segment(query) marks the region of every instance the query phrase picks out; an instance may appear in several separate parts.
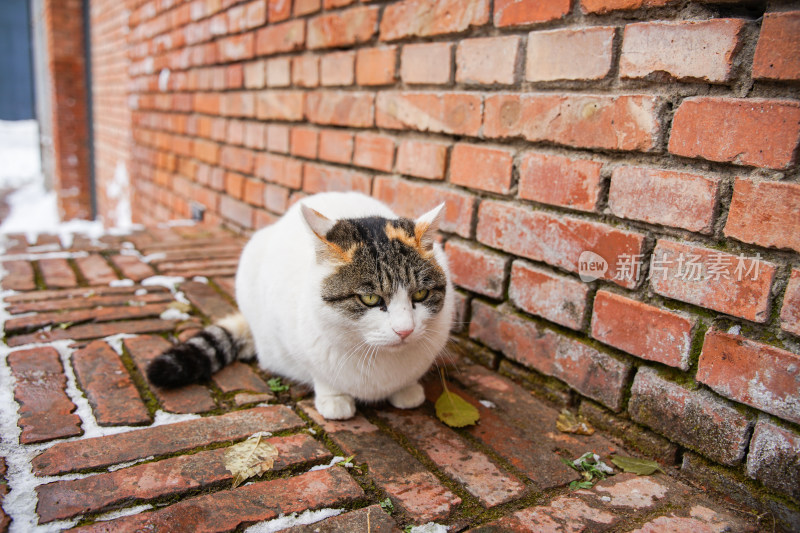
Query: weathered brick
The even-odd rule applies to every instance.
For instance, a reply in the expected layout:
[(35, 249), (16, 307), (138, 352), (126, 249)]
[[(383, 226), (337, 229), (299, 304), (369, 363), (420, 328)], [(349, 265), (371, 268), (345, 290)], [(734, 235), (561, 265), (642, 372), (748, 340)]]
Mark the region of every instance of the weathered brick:
[(591, 13), (604, 14), (618, 10), (633, 10), (641, 8), (654, 7), (661, 7), (675, 2), (677, 0), (580, 0), (581, 10), (585, 13)]
[(296, 17), (316, 12), (321, 9), (321, 0), (294, 0), (294, 14)]
[(355, 52), (351, 51), (340, 51), (323, 55), (320, 60), (320, 82), (322, 86), (345, 86), (352, 85), (354, 81)]
[(765, 13), (753, 61), (753, 77), (759, 79), (786, 80), (800, 80), (800, 11)]
[(647, 360), (663, 363), (684, 370), (688, 370), (693, 328), (696, 322), (689, 318), (606, 291), (599, 291), (595, 297), (592, 320), (592, 336), (600, 341)]
[(453, 282), (460, 287), (494, 298), (502, 298), (504, 287), (506, 267), (508, 263), (508, 258), (501, 254), (487, 250), (460, 240), (451, 239), (447, 241), (445, 248)]
[(581, 393), (616, 411), (622, 407), (623, 391), (632, 367), (629, 362), (624, 362), (578, 341), (564, 336), (552, 330), (541, 327), (536, 322), (513, 315), (503, 307), (496, 309), (482, 302), (474, 301), (472, 307), (473, 314), (470, 329), (470, 337), (481, 341), (515, 361), (533, 368), (542, 373), (562, 380)]
[[(267, 124), (267, 149), (271, 152), (284, 153), (288, 153), (289, 149), (289, 127), (281, 124)], [(257, 157), (256, 170), (258, 170), (258, 163), (261, 153)]]
[[(800, 102), (785, 100), (774, 100), (759, 98), (746, 99), (706, 97), (692, 97), (684, 100), (675, 113), (669, 143), (669, 151), (674, 154), (687, 157), (698, 157), (710, 160), (778, 169), (786, 169), (796, 162), (796, 150), (800, 142)], [(725, 132), (724, 136), (718, 132)]]
[[(177, 503), (150, 513), (142, 513), (105, 522), (101, 521), (75, 530), (83, 532), (131, 532), (147, 530), (166, 530), (178, 532), (223, 531), (232, 531), (257, 522), (276, 518), (280, 515), (296, 513), (315, 508), (333, 507), (363, 497), (363, 491), (342, 468), (309, 472), (293, 477), (252, 484), (183, 500)], [(196, 512), (201, 508), (205, 512)]]
[(431, 179), (444, 179), (447, 154), (449, 145), (441, 142), (412, 139), (404, 139), (399, 143), (397, 158), (397, 172), (416, 177)]
[(495, 148), (464, 143), (455, 143), (451, 154), (450, 173), (450, 182), (455, 184), (502, 194), (506, 194), (510, 191), (512, 180), (513, 150), (502, 148)]
[(697, 380), (706, 384), (720, 394), (729, 398), (794, 422), (800, 422), (800, 355), (741, 337), (737, 335), (710, 329), (706, 334), (697, 370)]
[(449, 43), (416, 43), (403, 46), (401, 54), (401, 62), (400, 75), (404, 83), (411, 84), (446, 84), (450, 82), (452, 74), (452, 66), (451, 61), (453, 45)]
[(255, 48), (255, 34), (251, 33), (243, 33), (243, 34), (226, 37), (216, 41), (217, 47), (217, 57), (220, 62), (230, 62), (250, 59), (254, 56)]
[(58, 258), (38, 260), (38, 265), (44, 281), (48, 288), (67, 288), (78, 286), (77, 277), (66, 259)]
[(520, 37), (516, 36), (500, 37), (477, 38), (461, 40), (456, 49), (456, 81), (461, 83), (486, 85), (493, 84), (510, 85), (516, 82), (516, 68), (520, 45)]
[(233, 222), (242, 228), (247, 229), (251, 229), (254, 227), (253, 222), (253, 208), (247, 204), (238, 200), (228, 195), (222, 195), (220, 201), (220, 216)]
[(165, 332), (173, 330), (177, 323), (173, 320), (145, 319), (116, 322), (80, 324), (64, 329), (45, 330), (29, 334), (12, 337), (7, 341), (8, 345), (14, 347), (34, 343), (45, 343), (59, 340), (70, 339), (76, 341), (81, 341), (101, 338), (123, 333), (134, 334)]
[(343, 11), (321, 15), (310, 19), (308, 23), (308, 29), (307, 44), (310, 49), (341, 47), (365, 42), (370, 40), (377, 30), (378, 7), (361, 6)]
[(642, 78), (654, 73), (666, 73), (678, 79), (696, 79), (717, 83), (726, 82), (731, 79), (734, 58), (742, 43), (742, 34), (745, 27), (745, 19), (715, 19), (703, 21), (651, 22), (629, 24), (625, 26), (620, 62), (620, 76), (624, 78)]
[(218, 320), (236, 312), (236, 308), (224, 297), (217, 292), (214, 288), (207, 284), (201, 282), (191, 281), (180, 284), (180, 289), (189, 301), (211, 320)]
[(296, 56), (291, 59), (291, 68), (292, 84), (298, 87), (317, 87), (319, 84), (319, 57), (315, 55), (303, 54), (305, 55)]
[(304, 119), (304, 105), (305, 97), (303, 92), (292, 90), (267, 90), (258, 92), (256, 102), (256, 115), (259, 120), (299, 121)]
[(117, 354), (106, 342), (96, 341), (72, 354), (72, 361), (76, 377), (93, 410), (95, 418), (100, 425), (133, 425), (150, 423), (151, 418), (131, 378)]
[(369, 194), (371, 189), (371, 179), (369, 175), (357, 171), (331, 166), (306, 163), (304, 166), (304, 171), (303, 190), (309, 194), (328, 191), (357, 191), (365, 194)]
[(161, 456), (185, 451), (204, 446), (246, 438), (258, 431), (282, 431), (304, 426), (303, 422), (290, 408), (283, 406), (269, 406), (249, 409), (216, 416), (205, 417), (166, 425), (150, 427), (130, 432), (73, 441), (57, 443), (32, 459), (33, 472), (38, 476), (46, 476), (90, 469), (95, 469), (152, 456)]
[(244, 87), (250, 89), (260, 89), (266, 86), (266, 66), (265, 61), (261, 60), (262, 61), (254, 61), (244, 64)]
[(579, 256), (586, 250), (602, 256), (609, 265), (603, 277), (629, 289), (638, 283), (636, 276), (621, 275), (626, 258), (641, 257), (645, 236), (602, 224), (566, 216), (560, 216), (510, 204), (487, 200), (480, 204), (477, 232), (477, 239), (484, 244), (537, 261), (543, 262), (577, 273)]
[(355, 70), (356, 84), (363, 86), (386, 85), (394, 84), (396, 78), (397, 46), (383, 46), (374, 48), (362, 48), (357, 51)]
[(252, 173), (254, 161), (254, 152), (250, 150), (231, 146), (224, 146), (221, 151), (220, 156), (220, 162), (222, 166), (235, 171), (246, 174)]
[(353, 158), (353, 163), (358, 166), (365, 167), (385, 172), (390, 172), (393, 166), (394, 156), (394, 138), (378, 134), (368, 133), (359, 133), (355, 135), (355, 144)]
[(788, 249), (800, 252), (800, 184), (779, 182), (757, 181), (738, 177), (734, 184), (733, 197), (724, 231), (725, 235), (749, 243), (757, 244), (761, 246)]
[[(535, 31), (528, 34), (525, 76), (526, 81), (539, 82), (562, 80), (598, 80), (606, 77), (610, 71), (613, 57), (612, 49), (615, 32), (615, 27), (597, 27), (574, 29), (562, 29), (543, 31)], [(587, 54), (586, 50), (591, 50), (592, 54)]]
[[(313, 524), (314, 531), (320, 533), (345, 533), (357, 531), (368, 531), (376, 533), (400, 533), (400, 529), (392, 519), (378, 504), (344, 513)], [(308, 525), (298, 525), (285, 530), (285, 533), (308, 533)]]
[(769, 262), (691, 245), (659, 239), (651, 258), (649, 275), (651, 288), (661, 295), (757, 322), (764, 322), (768, 319), (770, 290), (776, 271), (775, 266)]
[(291, 128), (290, 137), (290, 154), (309, 159), (316, 159), (318, 154), (319, 138), (319, 133), (317, 129), (313, 128), (296, 126)]
[(287, 57), (279, 57), (277, 58), (273, 58), (266, 61), (266, 87), (288, 87), (291, 83), (291, 58)]
[(380, 416), (392, 427), (403, 434), (417, 448), (424, 452), (440, 468), (459, 483), (463, 484), (465, 489), (480, 500), (487, 507), (493, 507), (520, 496), (526, 488), (521, 482), (494, 464), (489, 457), (474, 448), (456, 433), (434, 418), (417, 411), (405, 411), (393, 410), (380, 412)]
[(701, 233), (711, 233), (713, 228), (714, 214), (719, 195), (719, 178), (715, 176), (710, 177), (691, 173), (670, 171), (643, 167), (622, 166), (613, 170), (609, 194), (609, 207), (616, 216), (668, 226), (677, 227)]
[(701, 504), (696, 504), (687, 509), (675, 511), (668, 515), (655, 518), (644, 524), (640, 527), (630, 533), (652, 533), (660, 531), (731, 531), (754, 532), (760, 529), (754, 522), (751, 517), (736, 516), (719, 508), (707, 501), (701, 501)]
[(59, 290), (47, 290), (8, 296), (5, 301), (10, 304), (7, 309), (9, 313), (14, 314), (48, 311), (61, 311), (97, 307), (128, 305), (130, 301), (145, 303), (167, 302), (173, 300), (167, 288), (156, 286), (145, 287), (147, 293), (136, 297), (135, 292), (144, 288), (138, 285), (130, 287), (94, 287), (90, 289), (82, 288)]
[(4, 261), (1, 266), (5, 272), (0, 279), (0, 285), (4, 290), (25, 291), (32, 290), (36, 288), (34, 271), (31, 263), (23, 260), (17, 260), (13, 261)]
[(599, 200), (602, 184), (601, 171), (603, 163), (585, 159), (574, 159), (561, 156), (534, 152), (526, 152), (521, 156), (519, 166), (519, 196), (523, 199), (586, 211), (594, 211)]
[(227, 393), (242, 390), (266, 393), (270, 390), (266, 383), (255, 373), (251, 367), (246, 364), (239, 361), (236, 361), (226, 366), (211, 377), (214, 383), (223, 393)]
[(514, 532), (537, 531), (546, 526), (552, 531), (558, 531), (562, 523), (568, 524), (569, 531), (585, 531), (591, 528), (607, 528), (619, 521), (619, 517), (607, 509), (600, 509), (590, 506), (582, 500), (568, 496), (559, 496), (546, 505), (540, 505), (520, 510), (508, 516), (497, 519), (470, 531), (474, 533), (497, 531)]
[(495, 0), (493, 21), (495, 26), (502, 27), (524, 25), (546, 22), (563, 18), (571, 9), (571, 0)]
[(269, 183), (273, 183), (286, 186), (295, 189), (300, 187), (302, 182), (302, 163), (294, 159), (282, 156), (267, 154), (259, 154), (256, 161), (255, 171), (257, 176), (262, 178)]
[(489, 22), (490, 8), (489, 0), (403, 0), (386, 7), (380, 25), (380, 40), (390, 41), (413, 36), (421, 37), (461, 32), (475, 26), (483, 25)]
[(492, 138), (520, 137), (533, 142), (550, 142), (582, 148), (598, 148), (614, 150), (628, 150), (651, 151), (656, 148), (661, 129), (658, 117), (659, 98), (647, 95), (596, 95), (512, 94), (489, 95), (485, 100), (484, 119), (484, 136)]
[(589, 289), (587, 285), (573, 278), (551, 272), (517, 259), (512, 265), (509, 292), (509, 299), (518, 307), (526, 312), (540, 316), (558, 324), (574, 329), (580, 329), (583, 325)]
[(796, 460), (800, 453), (800, 436), (796, 432), (779, 426), (767, 420), (760, 420), (756, 425), (750, 444), (750, 449), (747, 460), (747, 475), (762, 482), (767, 487), (787, 495), (796, 502), (800, 504), (800, 487), (797, 482), (800, 477), (800, 463)]
[(800, 269), (795, 268), (791, 272), (790, 278), (785, 293), (782, 307), (780, 313), (780, 319), (781, 329), (800, 336)]
[(376, 123), (378, 127), (393, 129), (411, 129), (436, 133), (477, 136), (481, 126), (481, 96), (471, 93), (435, 93), (386, 91), (378, 93), (375, 104)]
[(258, 30), (256, 37), (256, 54), (261, 55), (270, 55), (283, 52), (288, 52), (302, 48), (306, 44), (305, 20), (292, 20), (275, 25), (271, 24), (262, 29)]
[(268, 0), (268, 19), (270, 23), (279, 22), (288, 18), (291, 14), (292, 6), (292, 2), (287, 0)]
[(357, 127), (372, 127), (375, 119), (374, 97), (373, 93), (324, 90), (307, 93), (306, 98), (306, 118), (313, 123), (329, 125)]
[(440, 227), (441, 231), (452, 232), (464, 238), (470, 238), (472, 217), (475, 209), (475, 199), (472, 195), (451, 189), (429, 186), (393, 178), (376, 177), (374, 183), (373, 195), (380, 200), (387, 204), (400, 215), (410, 217), (419, 217), (442, 202), (446, 204), (445, 212)]
[(628, 411), (634, 421), (649, 427), (673, 440), (718, 462), (733, 465), (741, 463), (747, 448), (752, 422), (748, 416), (744, 415), (729, 402), (705, 390), (689, 390), (663, 378), (652, 368), (640, 367), (634, 379)]
[[(79, 514), (102, 511), (128, 502), (150, 500), (207, 488), (232, 480), (233, 475), (225, 466), (226, 447), (157, 461), (74, 480), (59, 481), (40, 486), (36, 489), (38, 500), (37, 509), (41, 523), (70, 518)], [(285, 468), (309, 462), (316, 462), (330, 457), (330, 453), (309, 436), (303, 434), (264, 440), (277, 448), (278, 453), (270, 471), (279, 471)]]
[(319, 137), (319, 159), (338, 163), (347, 164), (351, 161), (354, 149), (354, 138), (352, 133), (346, 131), (332, 130), (321, 130)]
[(395, 504), (403, 507), (415, 521), (424, 522), (446, 518), (462, 500), (445, 487), (410, 454), (360, 415), (347, 421), (328, 421), (322, 418), (308, 399), (299, 404), (305, 413), (325, 430), (328, 436), (348, 454), (361, 458), (369, 458), (368, 464), (370, 476), (380, 488), (390, 496)]
[(51, 346), (13, 352), (8, 355), (7, 361), (15, 381), (14, 398), (19, 405), (19, 417), (18, 424), (22, 431), (19, 440), (24, 444), (43, 442), (58, 438), (69, 437), (83, 434), (80, 417), (74, 413), (76, 407), (66, 393), (66, 385), (67, 381), (58, 352)]

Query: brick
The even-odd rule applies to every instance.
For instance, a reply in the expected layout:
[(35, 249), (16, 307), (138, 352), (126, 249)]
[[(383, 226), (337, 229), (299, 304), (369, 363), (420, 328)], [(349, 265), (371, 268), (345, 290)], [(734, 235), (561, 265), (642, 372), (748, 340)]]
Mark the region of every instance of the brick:
[(244, 182), (244, 189), (242, 199), (247, 203), (259, 207), (263, 206), (263, 199), (265, 184), (263, 181), (246, 178)]
[(323, 0), (323, 8), (327, 10), (330, 9), (334, 9), (338, 7), (342, 7), (347, 6), (355, 2), (357, 0)]
[(620, 518), (607, 510), (595, 508), (581, 500), (567, 496), (561, 496), (556, 498), (547, 505), (541, 505), (520, 510), (508, 516), (500, 518), (485, 524), (485, 528), (479, 528), (471, 531), (477, 532), (486, 531), (502, 531), (513, 532), (536, 531), (543, 527), (547, 527), (551, 531), (557, 531), (561, 529), (560, 524), (568, 524), (568, 531), (586, 531), (599, 526), (604, 529), (616, 523)]
[[(387, 513), (383, 511), (379, 504), (357, 510), (346, 512), (313, 524), (314, 531), (320, 533), (346, 533), (356, 531), (369, 531), (377, 533), (397, 533), (401, 531)], [(308, 526), (298, 525), (285, 530), (286, 533), (307, 533)]]
[(628, 410), (633, 421), (649, 427), (661, 434), (717, 462), (729, 465), (738, 465), (743, 459), (747, 446), (752, 423), (749, 417), (740, 413), (731, 403), (705, 390), (689, 390), (663, 378), (653, 369), (641, 366), (634, 379)]
[[(289, 153), (289, 126), (278, 124), (269, 124), (266, 126), (267, 130), (267, 141), (266, 145), (267, 149), (272, 152), (285, 153)], [(260, 153), (257, 157), (256, 169), (258, 169), (258, 162), (260, 157)]]
[(344, 131), (334, 130), (321, 130), (319, 137), (319, 159), (338, 163), (347, 164), (351, 162), (354, 149), (354, 137), (352, 133)]
[(217, 41), (217, 57), (220, 62), (230, 62), (253, 58), (255, 50), (255, 34), (251, 33), (246, 33), (224, 38)]
[(734, 184), (734, 189), (724, 234), (744, 242), (756, 244), (761, 246), (800, 251), (800, 185), (796, 183), (757, 181), (738, 177)]
[(525, 25), (546, 22), (563, 18), (571, 9), (571, 0), (495, 0), (493, 17), (494, 25), (498, 27), (503, 27)]
[(263, 124), (251, 122), (245, 122), (245, 134), (244, 145), (249, 148), (260, 150), (265, 149), (265, 140), (266, 126)]
[(472, 27), (484, 25), (489, 22), (490, 8), (488, 0), (403, 0), (386, 7), (380, 25), (380, 40), (389, 41), (415, 36), (421, 37), (462, 32)]
[(563, 326), (573, 329), (581, 329), (585, 314), (589, 289), (587, 285), (573, 278), (553, 273), (523, 261), (517, 260), (512, 264), (509, 292), (509, 299), (514, 305), (527, 312), (539, 316)]
[(282, 187), (269, 184), (265, 187), (263, 205), (269, 210), (281, 214), (285, 212), (289, 204), (289, 191)]
[(737, 335), (709, 329), (706, 335), (699, 361), (696, 379), (710, 387), (723, 396), (794, 422), (800, 422), (800, 377), (800, 355), (741, 337)]
[[(640, 527), (630, 533), (654, 533), (660, 531), (731, 531), (754, 532), (760, 529), (750, 517), (743, 518), (724, 511), (712, 509), (703, 505), (694, 505), (690, 508), (674, 512), (666, 516), (661, 516), (647, 522)], [(708, 505), (714, 505), (709, 502), (701, 502)]]
[(341, 51), (323, 55), (320, 60), (320, 81), (322, 86), (347, 86), (352, 85), (354, 81), (355, 63), (355, 52), (351, 51)]
[(376, 123), (379, 128), (398, 129), (411, 129), (436, 133), (477, 136), (481, 126), (481, 96), (471, 93), (433, 93), (387, 91), (378, 93), (375, 104)]
[(219, 320), (229, 315), (236, 313), (236, 308), (224, 297), (208, 284), (195, 281), (181, 283), (180, 289), (185, 295), (188, 300), (207, 317), (213, 321)]
[(8, 345), (14, 347), (34, 343), (44, 343), (67, 339), (82, 341), (106, 337), (123, 333), (134, 334), (164, 332), (172, 331), (178, 323), (174, 320), (144, 319), (127, 321), (77, 325), (64, 329), (56, 329), (12, 337), (7, 341)]
[(359, 133), (355, 135), (355, 144), (353, 158), (353, 164), (361, 167), (365, 167), (384, 172), (389, 172), (393, 169), (394, 155), (394, 138), (378, 134), (366, 133)]
[[(597, 80), (605, 78), (611, 70), (615, 27), (597, 27), (574, 29), (561, 29), (545, 31), (536, 31), (528, 33), (525, 80), (533, 82), (541, 82), (561, 80)], [(587, 54), (586, 50), (592, 50), (592, 54)]]
[(49, 290), (8, 296), (5, 300), (10, 304), (7, 309), (9, 313), (14, 314), (48, 311), (62, 311), (104, 306), (127, 305), (130, 300), (146, 303), (165, 302), (172, 301), (172, 297), (166, 288), (155, 286), (146, 287), (147, 294), (135, 297), (134, 293), (142, 288), (140, 285), (130, 287), (100, 287), (59, 290)]
[(540, 326), (536, 322), (513, 315), (502, 307), (497, 309), (475, 300), (472, 306), (472, 321), (470, 327), (470, 337), (486, 344), (491, 348), (502, 352), (511, 359), (547, 375), (560, 379), (582, 394), (591, 398), (617, 412), (621, 407), (624, 388), (632, 368), (630, 363), (622, 361), (582, 343)]
[(471, 195), (455, 190), (425, 185), (392, 178), (375, 177), (373, 196), (387, 204), (401, 216), (415, 218), (434, 208), (440, 203), (445, 202), (446, 206), (444, 215), (440, 227), (442, 231), (454, 233), (462, 237), (469, 238), (471, 234), (471, 223), (475, 208), (475, 198)]
[(239, 361), (236, 361), (226, 366), (211, 377), (214, 383), (223, 393), (227, 393), (241, 390), (266, 393), (270, 390), (264, 381), (255, 373), (251, 367), (246, 364)]
[(317, 159), (319, 143), (319, 131), (313, 128), (303, 127), (292, 127), (290, 134), (290, 152), (293, 156), (297, 156), (312, 159)]
[(312, 164), (308, 163), (304, 165), (304, 173), (303, 190), (310, 194), (328, 191), (355, 191), (370, 195), (371, 185), (371, 180), (370, 176), (361, 172), (331, 166)]
[(580, 2), (582, 13), (589, 13), (604, 14), (618, 10), (633, 10), (642, 8), (657, 7), (668, 5), (676, 0), (581, 0)]
[(509, 258), (501, 254), (483, 249), (463, 241), (451, 239), (446, 243), (445, 247), (452, 280), (456, 285), (492, 298), (502, 298), (504, 294), (505, 273)]
[(311, 92), (306, 94), (306, 117), (310, 122), (327, 125), (358, 127), (363, 128), (373, 126), (375, 117), (374, 98), (373, 93), (325, 90)]
[(403, 139), (398, 147), (397, 164), (397, 171), (407, 175), (429, 179), (444, 179), (447, 154), (449, 145), (440, 142), (412, 139)]
[(66, 259), (58, 258), (52, 259), (43, 259), (38, 261), (39, 268), (43, 277), (44, 282), (48, 288), (68, 288), (78, 286), (77, 277)]
[(520, 157), (519, 172), (519, 196), (523, 199), (585, 211), (594, 211), (598, 204), (602, 183), (601, 171), (603, 163), (585, 159), (574, 159), (561, 156), (534, 152), (526, 152)]
[(238, 148), (231, 146), (224, 146), (221, 151), (221, 165), (235, 171), (247, 174), (252, 173), (254, 161), (254, 152), (247, 149)]
[(290, 17), (292, 8), (292, 0), (268, 0), (268, 19), (270, 23), (280, 22)]
[(766, 486), (788, 496), (797, 503), (800, 502), (800, 488), (796, 482), (800, 477), (800, 465), (797, 460), (800, 450), (800, 436), (796, 432), (779, 426), (767, 420), (760, 420), (756, 425), (750, 444), (750, 450), (747, 460), (747, 475), (761, 482)]
[(306, 44), (305, 21), (301, 20), (293, 20), (274, 25), (270, 25), (260, 30), (256, 33), (256, 55), (272, 55), (277, 53), (288, 52), (300, 49)]
[(606, 291), (599, 291), (595, 297), (591, 328), (592, 336), (600, 341), (647, 360), (659, 362), (685, 371), (689, 369), (692, 334), (695, 323), (692, 319)]
[(4, 326), (7, 334), (11, 335), (50, 326), (56, 326), (67, 329), (77, 324), (92, 322), (96, 323), (120, 320), (157, 317), (169, 307), (167, 303), (145, 303), (133, 297), (126, 305), (75, 310), (59, 312), (43, 312), (25, 316), (12, 318), (6, 321)]
[(300, 16), (316, 12), (321, 9), (321, 0), (294, 0), (294, 16)]
[(401, 60), (400, 75), (404, 83), (411, 84), (447, 84), (451, 81), (452, 73), (452, 66), (451, 61), (453, 47), (452, 43), (416, 43), (404, 45), (401, 52)]
[(716, 83), (727, 82), (731, 80), (734, 58), (742, 43), (742, 34), (745, 27), (745, 19), (714, 19), (703, 21), (653, 22), (629, 24), (625, 26), (619, 69), (621, 78), (643, 78), (653, 74), (666, 73), (677, 79), (701, 80)]
[(656, 147), (661, 128), (658, 118), (660, 101), (657, 97), (642, 95), (562, 95), (527, 93), (523, 94), (509, 94), (490, 95), (486, 98), (484, 112), (484, 135), (489, 138), (521, 137), (532, 142), (551, 142), (576, 147), (621, 150), (653, 151)]
[(513, 150), (501, 148), (494, 148), (464, 143), (456, 143), (453, 148), (451, 155), (450, 172), (450, 182), (455, 184), (502, 194), (506, 194), (511, 190), (512, 178)]
[(221, 114), (225, 116), (244, 117), (254, 118), (256, 113), (255, 93), (248, 91), (246, 92), (230, 92), (223, 95)]
[(360, 458), (368, 458), (369, 475), (377, 486), (391, 497), (394, 505), (402, 507), (415, 522), (423, 523), (434, 520), (446, 518), (461, 503), (461, 499), (445, 487), (410, 454), (390, 438), (361, 416), (345, 421), (328, 421), (322, 418), (308, 399), (298, 404), (306, 414), (326, 431), (328, 437), (348, 454)]
[(710, 177), (692, 173), (670, 171), (643, 167), (621, 166), (613, 170), (609, 194), (609, 207), (615, 216), (684, 229), (709, 235), (713, 231), (714, 213), (719, 197), (719, 178), (715, 176)]
[(31, 263), (26, 261), (18, 260), (13, 261), (6, 261), (2, 262), (2, 266), (4, 273), (0, 281), (0, 285), (4, 290), (25, 291), (36, 289), (35, 276), (34, 271)]
[(277, 90), (266, 90), (258, 93), (256, 103), (256, 113), (258, 119), (263, 120), (299, 121), (304, 119), (304, 93), (300, 91), (288, 90), (283, 91)]
[(776, 270), (773, 264), (760, 260), (666, 240), (659, 239), (653, 254), (649, 273), (651, 289), (664, 296), (757, 322), (764, 322), (768, 319), (770, 289)]
[(374, 48), (362, 48), (357, 51), (355, 67), (355, 76), (357, 84), (363, 86), (390, 85), (395, 83), (396, 78), (397, 46), (383, 46)]
[(319, 58), (314, 55), (307, 55), (296, 56), (292, 58), (291, 62), (292, 84), (298, 87), (317, 87), (319, 84)]
[(361, 6), (342, 11), (321, 15), (308, 20), (308, 27), (307, 46), (311, 49), (327, 48), (348, 46), (369, 41), (377, 30), (378, 7)]
[(785, 293), (780, 313), (780, 323), (783, 330), (800, 336), (800, 269), (794, 268), (791, 272), (790, 278)]
[(267, 182), (286, 186), (295, 189), (300, 188), (302, 181), (302, 163), (291, 158), (277, 155), (265, 154), (258, 154), (256, 162), (256, 175), (262, 178)]
[(288, 87), (291, 83), (291, 59), (288, 57), (278, 57), (267, 60), (265, 69), (266, 80), (265, 85), (268, 87)]
[[(800, 143), (800, 102), (757, 98), (749, 99), (702, 97), (692, 97), (684, 100), (674, 115), (668, 149), (673, 154), (688, 157), (698, 157), (709, 160), (777, 169), (785, 169), (795, 164), (797, 147)], [(727, 133), (723, 136), (719, 135), (720, 130)], [(755, 136), (751, 133), (755, 131), (760, 133)]]
[(282, 405), (253, 408), (221, 415), (205, 417), (166, 425), (149, 427), (130, 432), (58, 443), (39, 454), (32, 461), (33, 470), (36, 476), (48, 476), (91, 469), (96, 469), (153, 456), (160, 456), (191, 450), (197, 448), (246, 438), (258, 431), (276, 432), (302, 427), (304, 422), (288, 408)]
[[(119, 518), (112, 521), (95, 523), (76, 530), (84, 532), (128, 532), (166, 529), (177, 532), (230, 531), (261, 521), (274, 519), (280, 515), (296, 513), (315, 508), (331, 508), (363, 497), (363, 491), (342, 468), (331, 469), (309, 472), (293, 477), (252, 484), (187, 499), (157, 511)], [(197, 513), (196, 509), (204, 509), (204, 513)]]
[(480, 204), (477, 232), (477, 239), (483, 244), (537, 261), (543, 261), (551, 265), (573, 272), (578, 272), (578, 259), (583, 252), (590, 251), (604, 258), (608, 265), (608, 269), (602, 277), (629, 289), (638, 284), (637, 275), (623, 275), (626, 258), (641, 257), (644, 243), (644, 235), (618, 229), (607, 225), (576, 218), (531, 210), (516, 205), (487, 200)]
[(484, 85), (498, 84), (503, 85), (510, 85), (516, 82), (516, 67), (520, 44), (520, 36), (507, 36), (505, 37), (493, 37), (466, 39), (459, 42), (456, 51), (456, 81), (460, 83)]
[(242, 228), (247, 229), (253, 229), (253, 208), (247, 204), (227, 195), (223, 195), (220, 200), (220, 216), (233, 222)]
[[(132, 501), (142, 501), (183, 494), (190, 491), (205, 489), (233, 480), (233, 474), (225, 468), (224, 457), (227, 448), (220, 448), (143, 464), (79, 479), (51, 483), (37, 487), (38, 504), (37, 508), (41, 523), (70, 518), (80, 514), (102, 511)], [(330, 453), (309, 436), (301, 434), (294, 436), (264, 439), (278, 450), (278, 454), (270, 471), (276, 472), (288, 467), (320, 461), (330, 457)]]
[(19, 416), (18, 425), (22, 431), (19, 439), (21, 444), (33, 444), (59, 438), (82, 435), (81, 418), (75, 413), (76, 407), (66, 393), (67, 379), (58, 352), (51, 346), (13, 352), (8, 355), (7, 361), (15, 382), (14, 391), (14, 399), (19, 405)]
[(480, 500), (483, 505), (490, 508), (520, 496), (526, 488), (521, 482), (494, 464), (489, 457), (474, 448), (454, 431), (448, 428), (434, 418), (415, 411), (392, 410), (379, 412), (380, 416), (396, 431), (401, 432), (415, 447), (423, 452), (442, 470), (457, 482), (463, 485), (465, 489)]
[(753, 78), (760, 79), (783, 80), (800, 80), (800, 11), (766, 13), (763, 19), (753, 62)]

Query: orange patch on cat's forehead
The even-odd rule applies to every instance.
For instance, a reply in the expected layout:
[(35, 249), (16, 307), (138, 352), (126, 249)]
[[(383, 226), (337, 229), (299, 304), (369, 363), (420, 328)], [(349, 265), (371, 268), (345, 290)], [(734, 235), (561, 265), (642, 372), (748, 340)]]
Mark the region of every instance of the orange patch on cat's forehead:
[(394, 226), (391, 221), (387, 221), (384, 229), (387, 236), (390, 240), (398, 240), (411, 247), (417, 249), (419, 243), (415, 237), (408, 234), (403, 228)]

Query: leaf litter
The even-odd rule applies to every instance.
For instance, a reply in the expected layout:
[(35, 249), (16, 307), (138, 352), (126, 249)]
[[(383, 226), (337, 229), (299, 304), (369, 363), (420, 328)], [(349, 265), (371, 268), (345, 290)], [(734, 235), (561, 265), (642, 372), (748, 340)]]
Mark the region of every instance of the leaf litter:
[(564, 408), (559, 415), (556, 421), (556, 427), (560, 432), (584, 435), (588, 436), (594, 434), (595, 430), (583, 415), (576, 415)]
[(440, 372), (443, 387), (443, 391), (435, 403), (435, 410), (437, 418), (448, 426), (458, 428), (476, 424), (480, 418), (478, 410), (459, 395), (450, 391), (447, 387), (443, 374)]
[(224, 457), (224, 465), (234, 476), (231, 488), (235, 488), (251, 477), (259, 476), (273, 468), (275, 458), (279, 455), (276, 447), (263, 439), (265, 433), (257, 433), (241, 443), (231, 446), (226, 451)]
[(638, 475), (651, 475), (658, 471), (665, 473), (664, 471), (657, 462), (651, 460), (620, 456), (615, 456), (611, 458), (611, 462), (616, 466), (625, 472), (635, 473)]

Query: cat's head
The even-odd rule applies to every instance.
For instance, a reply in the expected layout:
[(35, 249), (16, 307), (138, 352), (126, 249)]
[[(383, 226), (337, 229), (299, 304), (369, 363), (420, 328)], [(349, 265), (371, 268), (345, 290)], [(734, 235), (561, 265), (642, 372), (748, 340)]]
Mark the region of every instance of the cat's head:
[(441, 204), (417, 219), (372, 217), (332, 220), (305, 205), (301, 207), (304, 218), (317, 239), (317, 262), (329, 267), (329, 274), (322, 280), (321, 297), (324, 303), (340, 317), (349, 334), (358, 335), (365, 345), (402, 348), (412, 343), (425, 342), (425, 338), (435, 327), (434, 319), (443, 309), (447, 287), (447, 277), (434, 252), (434, 238), (445, 204)]

